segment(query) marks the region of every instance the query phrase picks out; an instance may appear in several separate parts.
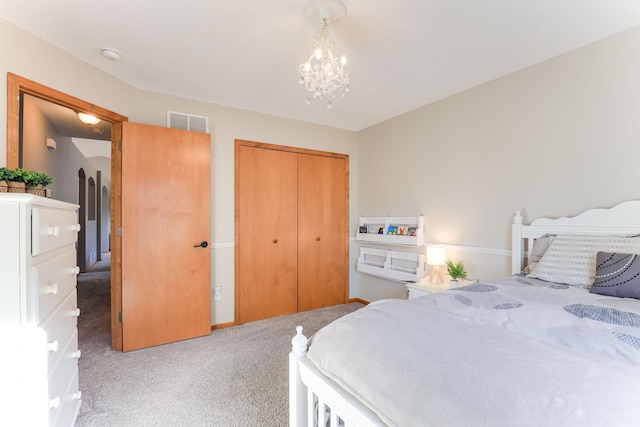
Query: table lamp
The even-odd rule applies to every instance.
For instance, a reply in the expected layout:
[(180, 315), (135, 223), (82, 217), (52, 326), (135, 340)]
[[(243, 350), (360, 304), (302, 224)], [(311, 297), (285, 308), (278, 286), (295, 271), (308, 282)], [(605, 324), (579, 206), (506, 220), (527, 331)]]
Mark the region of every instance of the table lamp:
[(431, 245), (426, 247), (426, 252), (427, 264), (433, 266), (429, 279), (430, 284), (435, 280), (437, 284), (444, 283), (442, 269), (446, 262), (446, 250), (445, 246), (441, 245)]

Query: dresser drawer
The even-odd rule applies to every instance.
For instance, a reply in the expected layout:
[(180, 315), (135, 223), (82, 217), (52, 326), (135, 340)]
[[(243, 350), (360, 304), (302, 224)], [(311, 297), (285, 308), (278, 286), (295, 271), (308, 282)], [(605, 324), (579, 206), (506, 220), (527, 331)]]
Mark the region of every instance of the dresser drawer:
[(54, 257), (32, 267), (32, 276), (37, 286), (36, 311), (37, 315), (36, 324), (40, 324), (65, 297), (76, 287), (78, 270), (76, 264), (76, 255), (75, 248), (71, 247), (66, 251), (61, 253)]
[(35, 256), (46, 252), (76, 242), (79, 227), (76, 212), (67, 210), (42, 207), (33, 207), (31, 212), (32, 214), (32, 241), (31, 254)]
[(2, 345), (2, 351), (0, 367), (0, 383), (2, 388), (0, 406), (0, 426), (47, 426), (49, 412), (47, 404), (48, 400), (48, 392), (46, 364), (46, 334), (42, 329), (31, 326), (18, 326), (0, 325), (0, 341)]
[(81, 394), (78, 390), (78, 377), (76, 373), (70, 384), (68, 390), (65, 394), (60, 407), (58, 410), (58, 415), (53, 424), (50, 424), (51, 427), (73, 427), (79, 411), (81, 403)]
[(77, 358), (75, 352), (77, 348), (77, 330), (74, 330), (73, 335), (63, 348), (63, 356), (53, 371), (49, 375), (48, 379), (49, 413), (49, 426), (65, 426), (69, 427), (73, 425), (81, 400), (81, 395), (78, 389)]
[(44, 329), (47, 334), (48, 354), (48, 373), (54, 368), (62, 356), (63, 347), (68, 341), (76, 329), (79, 310), (77, 307), (77, 299), (75, 288), (38, 327)]

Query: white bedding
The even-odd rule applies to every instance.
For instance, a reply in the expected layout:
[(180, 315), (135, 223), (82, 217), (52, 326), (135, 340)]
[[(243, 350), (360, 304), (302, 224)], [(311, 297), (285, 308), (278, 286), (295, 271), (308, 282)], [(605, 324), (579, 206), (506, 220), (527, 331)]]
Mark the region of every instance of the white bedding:
[(321, 371), (360, 399), (390, 425), (409, 426), (625, 426), (640, 424), (640, 301), (595, 295), (584, 289), (514, 276), (499, 283), (478, 284), (410, 300), (387, 300), (373, 303), (328, 325), (313, 336), (307, 356)]

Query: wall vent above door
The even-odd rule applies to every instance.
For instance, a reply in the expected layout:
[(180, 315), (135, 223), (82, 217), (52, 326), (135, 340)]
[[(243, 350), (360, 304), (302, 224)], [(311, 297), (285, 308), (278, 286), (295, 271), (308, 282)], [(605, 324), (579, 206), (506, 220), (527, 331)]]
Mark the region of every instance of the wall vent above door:
[(209, 121), (208, 117), (172, 111), (167, 111), (167, 127), (170, 128), (180, 129), (206, 133), (209, 133)]

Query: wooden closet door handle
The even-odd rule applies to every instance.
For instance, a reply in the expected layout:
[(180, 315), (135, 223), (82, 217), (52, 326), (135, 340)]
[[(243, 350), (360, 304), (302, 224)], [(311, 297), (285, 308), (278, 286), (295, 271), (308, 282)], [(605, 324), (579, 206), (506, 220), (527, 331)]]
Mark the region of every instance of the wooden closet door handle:
[(316, 241), (320, 241), (322, 239), (320, 237), (316, 237)]
[(274, 239), (273, 242), (275, 244), (279, 243), (278, 242), (278, 239)]

